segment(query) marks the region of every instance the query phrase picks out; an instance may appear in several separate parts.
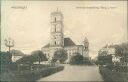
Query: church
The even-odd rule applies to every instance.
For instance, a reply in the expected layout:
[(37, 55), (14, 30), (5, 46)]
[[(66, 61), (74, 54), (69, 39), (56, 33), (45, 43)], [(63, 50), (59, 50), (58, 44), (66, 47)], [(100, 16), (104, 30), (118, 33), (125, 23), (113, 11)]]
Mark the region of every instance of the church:
[(55, 52), (56, 51), (60, 49), (63, 49), (67, 52), (68, 58), (66, 61), (67, 62), (69, 62), (70, 58), (74, 55), (76, 54), (74, 53), (79, 53), (85, 57), (89, 57), (88, 54), (88, 46), (89, 44), (87, 38), (85, 43), (84, 41), (84, 44), (86, 45), (77, 45), (70, 39), (72, 38), (68, 38), (64, 37), (64, 29), (63, 18), (64, 18), (62, 13), (61, 12), (57, 10), (57, 11), (51, 13), (51, 23), (50, 36), (50, 40), (48, 44), (47, 44), (43, 47), (40, 49), (42, 50), (45, 55), (46, 53), (47, 58), (50, 60), (51, 60)]

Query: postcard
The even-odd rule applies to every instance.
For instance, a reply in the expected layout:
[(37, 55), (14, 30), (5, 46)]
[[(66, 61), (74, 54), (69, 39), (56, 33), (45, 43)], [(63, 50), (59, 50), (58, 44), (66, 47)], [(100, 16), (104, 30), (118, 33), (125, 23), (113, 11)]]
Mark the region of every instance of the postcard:
[(124, 82), (128, 82), (128, 35), (127, 16), (128, 12), (127, 11), (127, 0), (117, 1), (103, 0), (76, 0), (78, 1), (72, 0), (47, 0), (1, 0), (1, 25), (1, 46), (0, 53), (1, 61), (0, 59), (1, 64), (1, 68), (0, 81), (12, 81), (10, 82), (18, 81), (28, 82), (29, 81), (39, 82), (46, 81), (75, 81), (80, 82), (78, 81), (89, 82), (105, 82), (103, 81), (111, 82), (115, 81)]

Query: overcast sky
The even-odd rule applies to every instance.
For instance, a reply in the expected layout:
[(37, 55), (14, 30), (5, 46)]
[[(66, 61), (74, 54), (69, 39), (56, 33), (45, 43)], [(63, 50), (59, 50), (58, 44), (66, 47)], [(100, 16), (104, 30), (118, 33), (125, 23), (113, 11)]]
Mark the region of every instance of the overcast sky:
[(56, 11), (57, 8), (63, 13), (64, 17), (64, 33), (65, 37), (69, 37), (77, 44), (82, 44), (84, 37), (87, 37), (89, 41), (90, 45), (90, 50), (92, 54), (90, 54), (91, 58), (96, 56), (96, 52), (102, 47), (108, 43), (110, 44), (113, 43), (118, 43), (125, 42), (126, 40), (126, 30), (127, 26), (126, 15), (127, 15), (126, 8), (126, 4), (127, 5), (125, 1), (80, 1), (53, 1), (55, 2), (49, 1), (27, 1), (23, 2), (19, 1), (11, 2), (13, 1), (6, 1), (2, 2), (2, 50), (6, 50), (7, 49), (4, 45), (3, 40), (8, 37), (10, 37), (15, 40), (15, 45), (14, 49), (17, 49), (22, 51), (25, 53), (29, 53), (34, 50), (38, 50), (39, 49), (49, 42), (50, 36), (50, 27), (51, 29), (50, 20), (50, 13), (54, 11)]

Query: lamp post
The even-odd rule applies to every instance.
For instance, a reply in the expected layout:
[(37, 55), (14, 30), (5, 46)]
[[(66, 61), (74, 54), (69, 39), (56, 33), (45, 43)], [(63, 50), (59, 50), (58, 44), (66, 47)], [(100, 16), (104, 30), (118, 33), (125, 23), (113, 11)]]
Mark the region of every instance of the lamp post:
[(14, 46), (14, 40), (13, 40), (10, 38), (4, 40), (6, 48), (7, 46), (8, 48), (9, 53), (12, 46), (13, 48)]

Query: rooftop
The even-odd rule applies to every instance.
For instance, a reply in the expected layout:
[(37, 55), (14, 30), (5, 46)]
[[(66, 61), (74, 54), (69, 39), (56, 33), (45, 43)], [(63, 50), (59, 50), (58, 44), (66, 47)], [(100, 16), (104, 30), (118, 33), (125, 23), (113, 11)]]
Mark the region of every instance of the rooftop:
[[(75, 46), (77, 45), (69, 38), (64, 38), (64, 47)], [(42, 48), (49, 48), (50, 47), (50, 43), (49, 43)]]

